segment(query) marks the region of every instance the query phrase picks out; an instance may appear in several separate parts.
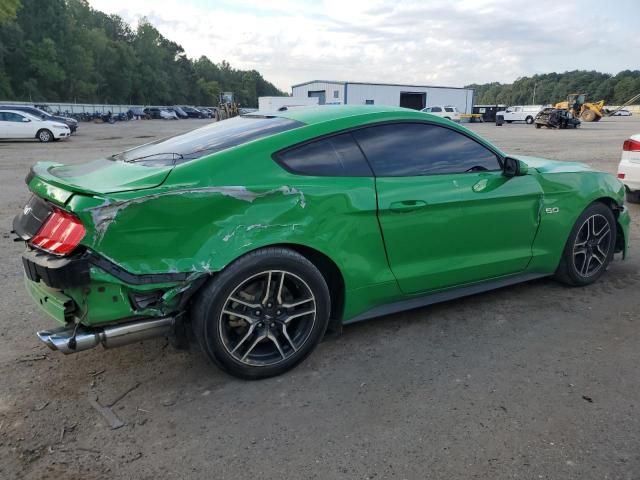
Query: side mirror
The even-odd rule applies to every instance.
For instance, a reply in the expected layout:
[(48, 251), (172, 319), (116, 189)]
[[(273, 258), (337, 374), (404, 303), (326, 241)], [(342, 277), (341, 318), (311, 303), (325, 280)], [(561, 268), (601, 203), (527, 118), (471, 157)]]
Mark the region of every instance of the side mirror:
[(505, 157), (503, 165), (503, 175), (508, 178), (511, 178), (517, 176), (522, 176), (528, 174), (528, 168), (527, 164), (521, 161), (511, 157)]

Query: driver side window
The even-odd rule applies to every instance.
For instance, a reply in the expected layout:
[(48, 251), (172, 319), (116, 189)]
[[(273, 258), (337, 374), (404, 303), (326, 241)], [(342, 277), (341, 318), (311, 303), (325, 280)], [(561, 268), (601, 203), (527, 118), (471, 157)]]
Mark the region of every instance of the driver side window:
[(5, 121), (16, 122), (22, 122), (23, 118), (26, 118), (21, 115), (15, 113), (9, 112), (5, 112), (4, 115), (4, 119)]
[(369, 161), (376, 176), (385, 177), (448, 174), (483, 171), (495, 171), (501, 169), (497, 156), (490, 150), (474, 140), (454, 130), (436, 125), (417, 123), (395, 123), (370, 127), (354, 131), (353, 134)]

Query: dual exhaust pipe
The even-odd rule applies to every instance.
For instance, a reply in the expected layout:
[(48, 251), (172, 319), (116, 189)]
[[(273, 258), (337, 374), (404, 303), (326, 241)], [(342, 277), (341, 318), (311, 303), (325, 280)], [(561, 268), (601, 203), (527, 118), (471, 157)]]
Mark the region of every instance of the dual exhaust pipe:
[(60, 351), (65, 354), (75, 353), (93, 348), (101, 344), (105, 348), (113, 348), (155, 337), (172, 335), (174, 329), (175, 317), (163, 317), (129, 322), (117, 325), (91, 328), (82, 326), (67, 326), (36, 332), (39, 339), (53, 350)]

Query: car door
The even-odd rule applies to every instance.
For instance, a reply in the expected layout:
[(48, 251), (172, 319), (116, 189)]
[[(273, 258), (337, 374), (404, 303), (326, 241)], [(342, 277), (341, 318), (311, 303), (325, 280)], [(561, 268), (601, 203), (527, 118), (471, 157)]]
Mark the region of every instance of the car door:
[(17, 113), (11, 112), (4, 112), (3, 118), (4, 118), (3, 124), (6, 125), (7, 138), (31, 138), (35, 137), (35, 131), (32, 133), (33, 125), (31, 120), (27, 117)]
[(492, 150), (457, 130), (427, 123), (393, 123), (364, 128), (353, 133), (368, 159), (376, 176), (379, 220), (390, 266), (403, 292), (410, 294), (445, 288), (517, 273), (525, 270), (532, 256), (532, 244), (538, 227), (542, 190), (534, 175), (508, 178), (503, 175), (499, 158)]
[(513, 113), (512, 120), (517, 121), (523, 121), (524, 119), (523, 111), (523, 107), (519, 106), (516, 106)]

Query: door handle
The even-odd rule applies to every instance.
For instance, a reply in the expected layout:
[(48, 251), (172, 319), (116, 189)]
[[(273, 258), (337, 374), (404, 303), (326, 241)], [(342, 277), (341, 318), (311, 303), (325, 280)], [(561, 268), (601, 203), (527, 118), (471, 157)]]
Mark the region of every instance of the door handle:
[(426, 201), (418, 200), (405, 200), (403, 201), (392, 202), (390, 205), (390, 210), (393, 212), (407, 212), (412, 211), (418, 209), (427, 205)]

